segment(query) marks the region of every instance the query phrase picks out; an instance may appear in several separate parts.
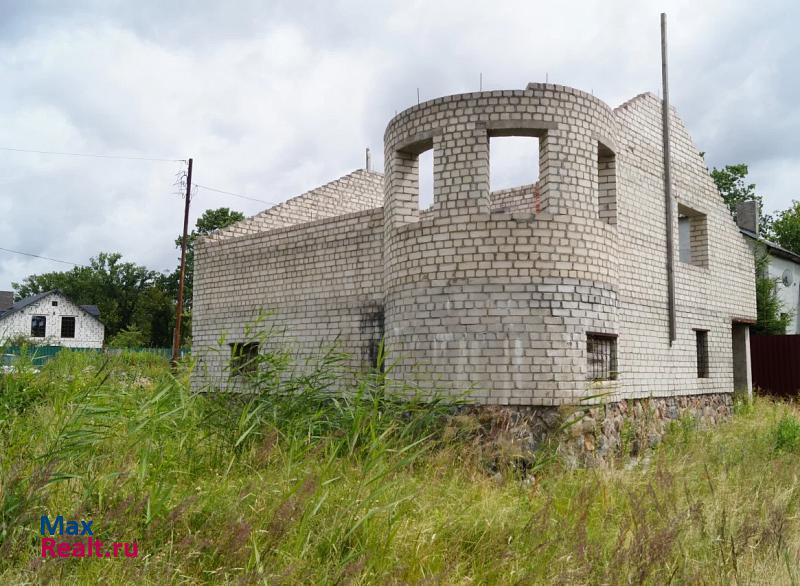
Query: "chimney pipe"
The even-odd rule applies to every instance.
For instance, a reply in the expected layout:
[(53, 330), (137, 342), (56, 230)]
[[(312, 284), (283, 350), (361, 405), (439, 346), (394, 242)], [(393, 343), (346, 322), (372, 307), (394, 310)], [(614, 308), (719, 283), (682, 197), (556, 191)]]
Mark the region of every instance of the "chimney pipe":
[(9, 309), (13, 306), (14, 302), (14, 293), (10, 291), (0, 291), (0, 312), (5, 311)]
[(371, 171), (371, 156), (370, 149), (366, 147), (366, 169), (367, 171)]
[(759, 234), (759, 230), (760, 216), (758, 207), (758, 203), (754, 200), (748, 200), (737, 204), (735, 216), (737, 225), (742, 229), (749, 231), (757, 235)]

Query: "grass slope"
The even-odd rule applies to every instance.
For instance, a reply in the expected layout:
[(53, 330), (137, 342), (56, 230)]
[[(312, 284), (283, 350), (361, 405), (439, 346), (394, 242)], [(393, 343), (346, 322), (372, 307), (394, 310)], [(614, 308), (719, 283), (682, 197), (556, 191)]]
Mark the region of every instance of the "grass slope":
[[(663, 444), (636, 463), (622, 458), (608, 469), (570, 470), (553, 460), (524, 482), (509, 473), (489, 473), (470, 426), (449, 418), (448, 404), (401, 403), (383, 395), (379, 378), (364, 378), (350, 398), (331, 401), (324, 396), (329, 365), (324, 359), (312, 374), (264, 382), (264, 393), (247, 401), (189, 394), (186, 370), (173, 377), (161, 359), (144, 355), (99, 356), (64, 351), (38, 374), (24, 372), (0, 377), (0, 583), (193, 584), (197, 583), (338, 584), (800, 584), (800, 524), (798, 520), (798, 474), (800, 470), (800, 428), (795, 407), (763, 400), (738, 408), (736, 418), (708, 433), (685, 423), (676, 427)], [(39, 517), (44, 514), (94, 520), (95, 536), (106, 541), (138, 542), (138, 559), (40, 559)]]

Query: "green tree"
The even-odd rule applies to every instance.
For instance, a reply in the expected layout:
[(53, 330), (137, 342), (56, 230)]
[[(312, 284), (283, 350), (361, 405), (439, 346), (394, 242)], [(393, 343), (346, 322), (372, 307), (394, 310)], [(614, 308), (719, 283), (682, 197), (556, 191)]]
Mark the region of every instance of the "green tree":
[(772, 225), (772, 237), (780, 246), (797, 254), (800, 254), (800, 201), (793, 201), (789, 208), (778, 213)]
[(739, 203), (752, 200), (757, 202), (761, 218), (759, 229), (759, 236), (768, 237), (771, 233), (772, 217), (764, 212), (764, 205), (762, 196), (756, 193), (756, 187), (754, 183), (747, 183), (745, 179), (749, 171), (747, 164), (741, 163), (739, 164), (727, 165), (721, 169), (713, 168), (710, 174), (731, 213), (735, 218), (736, 208)]
[(159, 285), (160, 278), (157, 278), (156, 283), (142, 292), (139, 297), (132, 318), (130, 326), (142, 333), (147, 345), (158, 347), (170, 347), (172, 343), (173, 330), (175, 321), (175, 297), (166, 289)]
[(778, 295), (778, 279), (771, 278), (768, 273), (769, 258), (766, 249), (763, 245), (759, 245), (756, 250), (756, 286), (757, 322), (753, 329), (753, 333), (759, 334), (780, 335), (784, 334), (793, 316), (790, 312), (786, 312)]
[[(763, 238), (777, 241), (783, 247), (800, 254), (800, 202), (793, 202), (792, 208), (778, 213), (776, 220), (763, 212), (763, 197), (757, 194), (755, 184), (745, 182), (749, 167), (743, 163), (726, 166), (722, 169), (713, 168), (711, 175), (732, 215), (735, 215), (736, 206), (740, 203), (753, 200), (757, 202), (761, 218), (758, 235)], [(757, 322), (753, 329), (755, 333), (766, 334), (784, 334), (788, 325), (792, 318), (792, 313), (785, 312), (778, 294), (778, 280), (770, 277), (768, 273), (769, 257), (764, 245), (758, 245), (755, 250), (756, 280)]]
[(140, 348), (147, 345), (147, 336), (135, 326), (128, 326), (112, 337), (108, 343), (109, 348)]

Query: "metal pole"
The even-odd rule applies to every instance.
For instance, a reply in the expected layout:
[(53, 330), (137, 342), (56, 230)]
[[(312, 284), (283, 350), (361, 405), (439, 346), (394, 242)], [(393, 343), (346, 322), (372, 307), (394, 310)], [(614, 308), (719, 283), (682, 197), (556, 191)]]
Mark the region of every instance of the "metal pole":
[(667, 276), (668, 296), (669, 337), (670, 347), (676, 339), (676, 321), (674, 263), (673, 228), (673, 204), (671, 178), (670, 118), (670, 112), (668, 78), (667, 39), (667, 32), (666, 13), (661, 13), (661, 42), (662, 64), (662, 127), (663, 149), (664, 179), (664, 192), (666, 215)]
[(371, 156), (370, 149), (366, 147), (366, 171), (371, 171)]
[(180, 356), (181, 332), (183, 308), (184, 308), (184, 296), (185, 274), (186, 253), (188, 237), (188, 227), (191, 193), (193, 162), (191, 157), (188, 161), (187, 183), (186, 188), (183, 232), (181, 244), (181, 255), (179, 285), (177, 304), (175, 334), (173, 339), (172, 358), (172, 365), (177, 364)]

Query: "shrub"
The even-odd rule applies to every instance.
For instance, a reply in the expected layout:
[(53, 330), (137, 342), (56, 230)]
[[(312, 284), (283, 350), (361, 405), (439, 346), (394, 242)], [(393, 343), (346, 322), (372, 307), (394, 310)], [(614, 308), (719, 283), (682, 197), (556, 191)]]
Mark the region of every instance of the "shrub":
[(147, 345), (147, 339), (143, 332), (134, 326), (130, 326), (115, 334), (108, 343), (108, 347), (113, 348), (141, 348)]
[(800, 448), (800, 422), (793, 415), (785, 414), (773, 428), (772, 433), (774, 440), (774, 447), (776, 451), (797, 452)]

